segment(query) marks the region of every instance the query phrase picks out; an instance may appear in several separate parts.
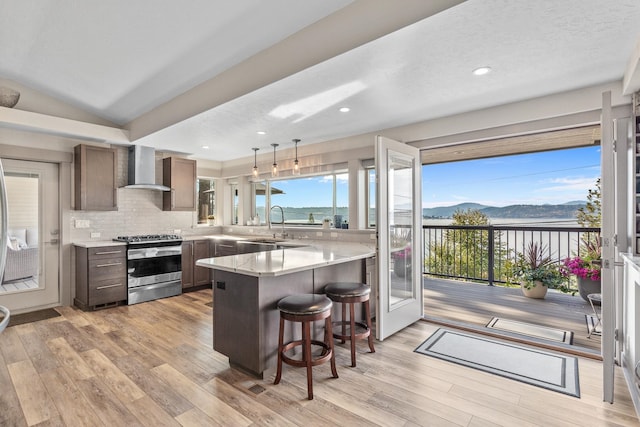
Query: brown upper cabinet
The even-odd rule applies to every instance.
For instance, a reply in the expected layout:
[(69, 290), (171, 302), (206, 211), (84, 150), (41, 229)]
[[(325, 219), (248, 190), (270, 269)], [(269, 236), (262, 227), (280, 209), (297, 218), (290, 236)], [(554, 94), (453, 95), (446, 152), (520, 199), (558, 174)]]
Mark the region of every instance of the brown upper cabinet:
[(82, 144), (74, 147), (75, 210), (112, 211), (117, 210), (117, 153), (116, 149), (92, 146)]
[(197, 170), (196, 161), (188, 159), (175, 157), (168, 157), (163, 159), (163, 184), (171, 189), (171, 191), (163, 193), (163, 210), (168, 211), (196, 211), (196, 184)]

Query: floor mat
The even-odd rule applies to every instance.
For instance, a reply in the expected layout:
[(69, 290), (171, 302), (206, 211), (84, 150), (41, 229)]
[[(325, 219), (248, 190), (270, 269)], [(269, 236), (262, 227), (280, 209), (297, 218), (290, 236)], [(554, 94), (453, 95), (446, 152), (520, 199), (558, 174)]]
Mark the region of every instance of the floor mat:
[(8, 327), (24, 324), (47, 319), (60, 316), (60, 314), (55, 309), (49, 308), (51, 309), (46, 309), (23, 314), (11, 315)]
[(501, 318), (495, 317), (486, 325), (487, 328), (491, 328), (515, 333), (541, 339), (568, 344), (573, 344), (573, 332), (560, 330), (539, 325)]
[(580, 397), (578, 370), (578, 361), (576, 357), (553, 353), (541, 350), (499, 341), (487, 337), (454, 331), (440, 328), (416, 348), (416, 352), (508, 378), (576, 397)]

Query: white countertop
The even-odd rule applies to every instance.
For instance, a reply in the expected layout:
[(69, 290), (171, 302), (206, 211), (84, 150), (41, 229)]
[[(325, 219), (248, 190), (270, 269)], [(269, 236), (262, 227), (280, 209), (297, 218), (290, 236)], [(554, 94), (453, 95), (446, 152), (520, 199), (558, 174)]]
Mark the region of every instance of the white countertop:
[(278, 276), (325, 266), (342, 263), (375, 256), (375, 244), (326, 241), (315, 241), (297, 240), (290, 243), (309, 245), (302, 247), (296, 247), (259, 252), (197, 260), (196, 265), (204, 267), (238, 273), (255, 277), (266, 276)]
[(636, 269), (640, 271), (640, 257), (631, 253), (620, 253), (624, 261), (628, 262), (629, 264), (634, 266)]
[(118, 241), (106, 240), (99, 241), (93, 241), (75, 242), (73, 243), (75, 246), (87, 248), (101, 247), (116, 246), (126, 246), (128, 243)]

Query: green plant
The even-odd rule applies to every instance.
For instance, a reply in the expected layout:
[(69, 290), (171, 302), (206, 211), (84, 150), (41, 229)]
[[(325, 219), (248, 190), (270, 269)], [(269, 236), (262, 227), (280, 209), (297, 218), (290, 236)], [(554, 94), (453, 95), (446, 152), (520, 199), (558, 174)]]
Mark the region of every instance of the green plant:
[(524, 288), (529, 290), (536, 286), (538, 281), (549, 288), (562, 288), (563, 277), (560, 273), (557, 262), (553, 260), (551, 256), (547, 254), (547, 247), (531, 241), (523, 253), (518, 253), (513, 268), (513, 275), (521, 283)]
[(601, 226), (601, 220), (602, 216), (601, 211), (601, 179), (597, 178), (595, 185), (595, 188), (588, 190), (587, 201), (585, 207), (579, 208), (576, 217), (578, 223), (583, 227), (590, 227), (597, 228)]

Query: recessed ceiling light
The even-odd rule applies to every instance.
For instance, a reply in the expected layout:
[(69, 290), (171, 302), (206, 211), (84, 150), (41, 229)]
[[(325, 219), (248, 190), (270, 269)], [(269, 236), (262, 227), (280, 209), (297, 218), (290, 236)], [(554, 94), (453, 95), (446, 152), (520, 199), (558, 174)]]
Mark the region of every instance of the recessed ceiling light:
[(207, 145), (202, 145), (201, 148), (204, 149), (208, 149), (211, 148)]
[(345, 113), (345, 112), (349, 112), (350, 110), (351, 109), (347, 107), (343, 107), (339, 109), (339, 111)]
[(490, 72), (491, 72), (491, 68), (487, 66), (482, 66), (484, 67), (480, 67), (473, 70), (473, 74), (477, 76), (479, 76), (487, 74)]
[(264, 131), (257, 131), (257, 134), (261, 135), (265, 135), (267, 133)]

